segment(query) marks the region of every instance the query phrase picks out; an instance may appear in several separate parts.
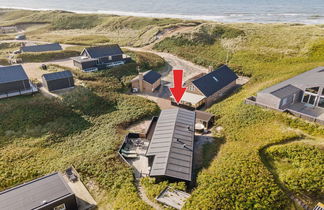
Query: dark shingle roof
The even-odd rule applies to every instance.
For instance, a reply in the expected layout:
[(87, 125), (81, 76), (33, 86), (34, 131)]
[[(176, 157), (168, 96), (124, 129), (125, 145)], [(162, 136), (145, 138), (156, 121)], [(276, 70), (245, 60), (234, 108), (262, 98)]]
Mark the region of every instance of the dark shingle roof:
[(161, 78), (161, 74), (158, 73), (154, 71), (150, 70), (148, 71), (144, 74), (143, 79), (147, 82), (151, 84), (154, 84), (157, 80)]
[(198, 110), (195, 110), (196, 114), (196, 118), (200, 120), (209, 121), (214, 117), (214, 115), (207, 112), (202, 111)]
[(285, 86), (277, 90), (272, 92), (271, 94), (277, 97), (282, 99), (293, 94), (294, 93), (299, 92), (297, 91), (301, 91), (300, 89), (292, 85), (289, 85)]
[(66, 70), (66, 71), (57, 72), (45, 74), (41, 75), (46, 79), (44, 80), (48, 81), (60, 79), (68, 78), (73, 77), (72, 73), (70, 71)]
[(119, 46), (120, 45), (115, 44), (113, 45), (100, 46), (87, 48), (85, 49), (88, 53), (91, 58), (97, 58), (111, 56), (115, 55), (119, 55), (123, 54), (123, 52)]
[(54, 43), (52, 44), (37, 45), (31, 46), (26, 46), (21, 48), (22, 52), (39, 52), (54, 51), (58, 51), (62, 50), (62, 49), (61, 45), (57, 43)]
[(20, 210), (21, 209), (37, 209), (47, 204), (42, 203), (45, 201), (48, 203), (58, 200), (63, 199), (61, 198), (74, 194), (69, 187), (65, 182), (61, 174), (59, 173), (53, 173), (53, 174), (45, 176), (7, 190), (0, 192), (0, 209)]
[(205, 75), (191, 82), (207, 97), (208, 97), (225, 87), (229, 84), (237, 79), (238, 77), (230, 68), (225, 65), (216, 70)]
[(15, 66), (10, 66), (0, 67), (0, 83), (5, 83), (17, 81), (28, 80), (28, 77), (25, 72), (22, 66), (20, 65), (13, 65)]
[(150, 176), (164, 176), (171, 177), (188, 181), (192, 181), (192, 171), (194, 143), (195, 116), (195, 112), (183, 109), (170, 109), (166, 110), (163, 110), (160, 115), (158, 120), (146, 156), (155, 156), (150, 173)]

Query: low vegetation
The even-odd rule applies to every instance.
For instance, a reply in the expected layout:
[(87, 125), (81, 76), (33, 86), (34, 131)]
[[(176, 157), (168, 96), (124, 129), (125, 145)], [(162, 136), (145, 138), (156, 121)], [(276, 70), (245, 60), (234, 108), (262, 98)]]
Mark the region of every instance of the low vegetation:
[(131, 56), (134, 61), (138, 64), (141, 70), (145, 70), (150, 69), (157, 71), (164, 67), (166, 63), (164, 59), (161, 57), (155, 54), (146, 52), (138, 52), (126, 50), (123, 51), (128, 55)]
[(293, 143), (291, 144), (281, 145), (277, 146), (273, 146), (267, 149), (265, 153), (270, 160), (272, 166), (275, 170), (279, 177), (280, 181), (284, 183), (285, 185), (290, 191), (303, 197), (307, 196), (311, 198), (316, 202), (310, 203), (310, 205), (315, 205), (324, 198), (324, 180), (322, 174), (324, 174), (324, 151), (315, 146), (305, 144), (297, 143)]

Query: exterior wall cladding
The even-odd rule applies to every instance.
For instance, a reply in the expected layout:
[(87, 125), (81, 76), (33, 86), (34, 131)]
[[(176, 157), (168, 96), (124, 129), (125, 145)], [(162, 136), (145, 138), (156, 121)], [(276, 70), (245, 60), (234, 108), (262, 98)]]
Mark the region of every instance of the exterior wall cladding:
[[(151, 84), (145, 81), (143, 81), (143, 92), (150, 93), (152, 93), (152, 90), (154, 90), (158, 87), (159, 87), (161, 83), (161, 79), (157, 80), (154, 84)], [(133, 82), (132, 85), (133, 88), (137, 88), (139, 91), (140, 87), (139, 84), (139, 80), (137, 80)]]
[(76, 202), (76, 198), (74, 194), (72, 194), (67, 197), (63, 198), (62, 199), (55, 202), (50, 203), (47, 205), (36, 209), (41, 210), (52, 210), (56, 207), (62, 204), (65, 204), (66, 210), (78, 210), (77, 204)]
[[(303, 91), (300, 90), (293, 93), (285, 98), (287, 100), (286, 104), (283, 104), (283, 99), (281, 99), (273, 95), (266, 93), (259, 92), (257, 95), (256, 100), (257, 103), (263, 104), (274, 109), (278, 109), (283, 110), (285, 109), (296, 102), (300, 102), (303, 94)], [(295, 97), (294, 95), (295, 93)]]
[(109, 57), (105, 57), (99, 58), (99, 63), (108, 63), (112, 62), (119, 61), (123, 60), (123, 56), (121, 55), (114, 55), (116, 56), (111, 56), (111, 58), (113, 59), (109, 60)]
[(66, 78), (54, 80), (47, 81), (43, 78), (42, 78), (44, 86), (50, 91), (52, 91), (67, 88), (72, 87), (74, 86), (74, 82), (73, 78)]
[[(207, 96), (206, 102), (206, 106), (208, 107), (212, 105), (213, 103), (219, 99), (225, 94), (236, 86), (236, 81), (233, 81), (225, 87), (220, 90), (216, 92), (212, 95), (208, 97)], [(199, 91), (200, 90), (191, 83), (193, 82), (191, 82), (186, 85), (187, 89), (186, 92), (192, 93), (200, 95), (204, 95)], [(193, 86), (195, 87), (194, 90), (190, 90), (189, 86)]]
[(0, 84), (0, 93), (8, 93), (20, 91), (27, 90), (31, 88), (28, 80), (23, 80), (21, 81), (17, 81), (13, 82), (5, 83)]
[(208, 107), (209, 107), (219, 99), (222, 98), (224, 94), (225, 94), (236, 86), (236, 81), (234, 81), (232, 82), (225, 87), (215, 93), (207, 98), (206, 105)]
[(97, 63), (97, 62), (96, 60), (92, 60), (90, 61), (81, 63), (74, 61), (72, 62), (74, 62), (74, 66), (75, 66), (81, 69), (86, 69), (96, 67)]

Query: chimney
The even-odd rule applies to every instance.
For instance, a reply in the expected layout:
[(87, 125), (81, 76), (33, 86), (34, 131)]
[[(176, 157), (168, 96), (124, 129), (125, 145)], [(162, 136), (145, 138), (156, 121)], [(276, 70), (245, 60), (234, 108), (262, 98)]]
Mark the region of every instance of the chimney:
[(214, 70), (213, 66), (209, 66), (208, 69), (208, 73), (210, 73)]
[(140, 72), (140, 68), (141, 67), (137, 66), (138, 75), (139, 87), (139, 91), (142, 92), (143, 92), (143, 74), (144, 73)]

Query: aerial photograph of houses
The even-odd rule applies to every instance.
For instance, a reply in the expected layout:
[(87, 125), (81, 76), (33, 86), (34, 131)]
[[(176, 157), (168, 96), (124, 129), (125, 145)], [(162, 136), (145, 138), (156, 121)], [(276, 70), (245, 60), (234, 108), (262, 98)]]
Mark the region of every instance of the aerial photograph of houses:
[(277, 209), (282, 210), (324, 210), (324, 0), (255, 1), (217, 0), (158, 1), (132, 0), (83, 2), (75, 0), (60, 1), (54, 0), (0, 0), (0, 210), (148, 210), (152, 209), (215, 210)]

